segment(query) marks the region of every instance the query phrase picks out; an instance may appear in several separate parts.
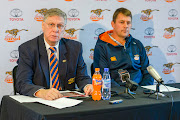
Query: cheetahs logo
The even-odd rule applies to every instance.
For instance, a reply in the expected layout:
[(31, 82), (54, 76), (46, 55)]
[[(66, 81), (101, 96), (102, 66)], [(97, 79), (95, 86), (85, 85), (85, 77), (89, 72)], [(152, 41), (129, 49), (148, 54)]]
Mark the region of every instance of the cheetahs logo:
[(164, 0), (169, 3), (176, 1), (177, 0)]
[(144, 15), (142, 15), (141, 18), (143, 21), (147, 21), (154, 18), (152, 17), (154, 16), (150, 16), (153, 11), (160, 11), (156, 9), (153, 10), (149, 9), (145, 10), (143, 10), (140, 12)]
[(7, 74), (7, 76), (4, 81), (7, 83), (13, 83), (12, 76), (12, 71), (8, 71), (4, 74)]
[(4, 74), (7, 74), (12, 75), (12, 71), (8, 71)]
[(108, 10), (106, 11), (111, 11), (107, 9), (103, 10), (101, 9), (97, 9), (95, 10), (91, 10), (91, 13), (93, 13), (97, 15), (99, 17), (100, 16), (102, 12)]
[(174, 69), (171, 68), (176, 64), (180, 64), (180, 63), (176, 63), (178, 62), (174, 63), (170, 62), (171, 63), (163, 64), (163, 67), (166, 67), (163, 69), (163, 73), (166, 74), (171, 74), (169, 73), (174, 72)]
[(170, 62), (172, 63), (165, 64), (162, 66), (166, 67), (171, 70), (174, 65), (176, 64), (180, 64), (180, 63), (174, 63)]
[(10, 34), (14, 37), (16, 37), (19, 32), (24, 30), (25, 31), (29, 31), (25, 29), (17, 30), (19, 29), (13, 29), (11, 30), (5, 30), (7, 31), (4, 33), (9, 33)]
[(35, 12), (37, 12), (42, 15), (44, 15), (47, 11), (49, 9), (44, 8), (43, 9), (35, 10)]
[(85, 30), (83, 29), (79, 29), (72, 28), (65, 30), (64, 38), (71, 39), (77, 39), (77, 35), (75, 35), (75, 32), (79, 30)]
[(37, 21), (42, 22), (44, 17), (44, 15), (47, 11), (49, 9), (43, 8), (42, 9), (38, 9), (34, 11), (37, 13), (34, 19)]
[(180, 28), (180, 27), (175, 27), (177, 28), (171, 27), (167, 28), (165, 28), (164, 31), (166, 31), (170, 33), (172, 36), (173, 31), (178, 28), (179, 30)]
[(81, 30), (85, 30), (83, 29), (77, 29), (71, 28), (67, 30), (64, 31), (67, 33), (72, 36), (73, 36), (76, 31)]
[(103, 21), (103, 16), (101, 16), (102, 12), (107, 11), (111, 11), (108, 9), (103, 9), (105, 10), (99, 9), (95, 9), (97, 10), (91, 10), (92, 15), (91, 15), (90, 19), (93, 21), (98, 21), (102, 19)]
[(89, 58), (93, 60), (94, 53), (94, 49), (90, 49), (91, 54), (90, 54)]
[(13, 29), (11, 30), (7, 30), (4, 32), (9, 34), (6, 35), (4, 40), (6, 40), (8, 42), (15, 42), (16, 40), (20, 40), (20, 36), (17, 37), (18, 33), (21, 31), (29, 31), (25, 29), (17, 30), (19, 29)]
[(174, 27), (176, 28), (172, 27), (168, 27), (170, 28), (165, 28), (164, 30), (165, 32), (163, 36), (164, 38), (169, 39), (173, 37), (175, 37), (175, 32), (173, 35), (174, 30), (178, 28), (179, 30), (180, 28), (180, 27)]
[(150, 54), (150, 49), (152, 49), (154, 47), (158, 48), (157, 47), (159, 46), (145, 46), (145, 48), (147, 56), (152, 56), (152, 51)]

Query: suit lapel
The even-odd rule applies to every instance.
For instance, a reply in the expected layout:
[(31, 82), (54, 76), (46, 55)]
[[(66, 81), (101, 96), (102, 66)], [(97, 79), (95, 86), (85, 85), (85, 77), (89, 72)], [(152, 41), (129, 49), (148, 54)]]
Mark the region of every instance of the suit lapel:
[(67, 52), (66, 47), (64, 43), (64, 42), (63, 38), (62, 38), (59, 43), (59, 75), (61, 88), (64, 89), (65, 85), (65, 82), (64, 84), (67, 72), (67, 61), (66, 56), (65, 56)]
[(39, 38), (38, 43), (39, 41), (39, 45), (40, 57), (40, 62), (42, 69), (43, 72), (46, 80), (47, 86), (47, 88), (50, 88), (50, 78), (49, 65), (47, 53), (44, 41), (43, 33)]

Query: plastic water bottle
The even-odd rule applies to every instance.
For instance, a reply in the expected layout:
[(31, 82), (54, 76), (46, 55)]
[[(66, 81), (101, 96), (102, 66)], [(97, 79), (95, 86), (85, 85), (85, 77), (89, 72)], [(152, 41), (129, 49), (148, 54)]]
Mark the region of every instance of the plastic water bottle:
[(95, 68), (95, 73), (93, 75), (92, 79), (93, 89), (92, 98), (95, 102), (97, 99), (97, 101), (101, 100), (101, 93), (102, 81), (102, 77), (100, 73), (100, 68)]
[(102, 81), (102, 99), (105, 100), (109, 100), (111, 96), (111, 80), (109, 72), (109, 68), (104, 68), (104, 71)]

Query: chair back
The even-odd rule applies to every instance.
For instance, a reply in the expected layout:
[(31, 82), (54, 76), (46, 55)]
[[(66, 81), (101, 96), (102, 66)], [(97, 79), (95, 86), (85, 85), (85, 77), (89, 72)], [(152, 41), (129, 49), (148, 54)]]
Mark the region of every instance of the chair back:
[(16, 95), (17, 91), (15, 86), (16, 82), (16, 74), (18, 66), (17, 64), (13, 69), (12, 73), (13, 79), (13, 85), (14, 91), (14, 95)]
[(94, 72), (94, 66), (92, 62), (91, 67), (91, 78), (93, 76)]

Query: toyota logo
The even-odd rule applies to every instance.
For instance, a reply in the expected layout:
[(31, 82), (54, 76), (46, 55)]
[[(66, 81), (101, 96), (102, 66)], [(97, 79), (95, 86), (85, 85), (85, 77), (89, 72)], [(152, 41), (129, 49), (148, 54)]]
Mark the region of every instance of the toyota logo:
[(79, 11), (78, 11), (75, 9), (71, 9), (68, 13), (69, 16), (72, 17), (77, 17), (79, 15)]
[(145, 32), (146, 35), (153, 35), (154, 33), (154, 29), (150, 27), (149, 27), (147, 28), (146, 28), (144, 32)]
[(171, 9), (168, 13), (169, 16), (173, 17), (177, 16), (178, 12), (177, 10), (173, 9)]
[(176, 46), (175, 45), (171, 45), (166, 49), (170, 52), (175, 52), (176, 50)]
[(11, 9), (10, 15), (14, 17), (18, 17), (22, 16), (22, 11), (20, 9), (16, 8), (12, 10)]
[(102, 28), (99, 28), (95, 30), (95, 34), (98, 36), (102, 33), (106, 31)]
[(16, 58), (16, 60), (19, 56), (19, 54), (18, 50), (15, 50), (11, 52), (10, 55), (12, 58)]
[(167, 80), (167, 84), (173, 83), (177, 83), (173, 80), (169, 80), (168, 82)]

